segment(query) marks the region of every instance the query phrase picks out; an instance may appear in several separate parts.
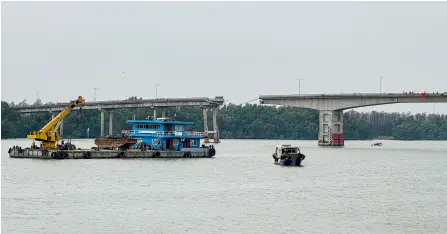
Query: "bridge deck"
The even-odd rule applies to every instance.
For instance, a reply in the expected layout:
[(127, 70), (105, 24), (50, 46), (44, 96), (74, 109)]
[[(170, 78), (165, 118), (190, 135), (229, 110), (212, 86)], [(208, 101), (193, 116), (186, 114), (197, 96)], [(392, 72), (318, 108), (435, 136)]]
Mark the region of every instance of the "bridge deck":
[[(302, 94), (280, 95), (260, 95), (258, 99), (264, 99), (275, 100), (282, 99), (280, 100), (289, 99), (332, 99), (355, 98), (398, 98), (417, 97), (421, 97), (422, 93), (342, 93), (338, 94)], [(435, 93), (426, 93), (426, 97), (447, 97), (447, 92), (441, 93)]]
[[(159, 107), (157, 108), (174, 107), (180, 106), (203, 107), (213, 107), (223, 105), (225, 99), (221, 96), (217, 96), (214, 98), (203, 97), (183, 98), (164, 98), (152, 99), (130, 100), (116, 100), (106, 101), (86, 102), (83, 105), (83, 109), (109, 109), (130, 108)], [(17, 110), (23, 113), (40, 112), (55, 111), (60, 111), (66, 107), (71, 103), (67, 102), (62, 103), (51, 103), (37, 106), (33, 105), (25, 106), (13, 106), (12, 108)]]

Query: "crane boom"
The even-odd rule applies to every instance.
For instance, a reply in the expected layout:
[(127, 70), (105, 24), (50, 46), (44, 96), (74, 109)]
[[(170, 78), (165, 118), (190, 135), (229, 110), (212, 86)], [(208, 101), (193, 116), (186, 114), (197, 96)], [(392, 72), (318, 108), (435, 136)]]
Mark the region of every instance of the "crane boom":
[[(38, 141), (42, 141), (42, 147), (48, 149), (52, 149), (56, 148), (56, 142), (60, 140), (60, 136), (57, 133), (58, 128), (61, 121), (77, 106), (84, 103), (85, 99), (80, 95), (77, 100), (72, 101), (70, 105), (64, 109), (49, 122), (38, 131), (39, 132), (34, 131), (28, 135), (27, 134), (27, 138), (34, 139)], [(53, 126), (55, 128), (52, 130)]]

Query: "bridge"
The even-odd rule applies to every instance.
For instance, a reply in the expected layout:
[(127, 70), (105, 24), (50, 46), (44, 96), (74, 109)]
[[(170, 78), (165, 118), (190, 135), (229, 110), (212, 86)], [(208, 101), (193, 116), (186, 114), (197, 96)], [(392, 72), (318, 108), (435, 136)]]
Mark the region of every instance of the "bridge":
[(319, 121), (318, 144), (321, 146), (344, 146), (343, 121), (343, 111), (347, 109), (379, 105), (398, 103), (447, 103), (447, 92), (442, 93), (360, 93), (338, 94), (312, 94), (290, 95), (259, 95), (260, 104), (268, 104), (288, 106), (320, 110)]
[[(198, 107), (203, 109), (204, 129), (206, 136), (210, 133), (214, 135), (214, 142), (219, 143), (219, 132), (217, 124), (217, 111), (219, 107), (224, 104), (224, 100), (223, 96), (217, 96), (213, 98), (203, 97), (181, 98), (168, 98), (146, 99), (124, 100), (120, 100), (85, 102), (81, 109), (88, 110), (99, 110), (101, 115), (101, 137), (104, 137), (104, 113), (108, 111), (109, 113), (109, 135), (113, 135), (113, 117), (112, 110), (124, 108), (151, 108), (154, 112), (153, 118), (157, 119), (157, 110), (162, 110), (162, 117), (166, 117), (166, 109), (170, 107)], [(54, 114), (66, 108), (71, 103), (65, 102), (67, 103), (52, 103), (41, 105), (15, 106), (11, 107), (21, 113), (27, 113), (48, 112), (52, 113), (52, 118), (54, 118)], [(211, 109), (213, 116), (213, 127), (214, 131), (208, 131), (207, 115), (208, 109)], [(60, 126), (60, 134), (62, 137), (63, 131), (63, 120)], [(74, 110), (79, 110), (79, 107), (75, 107)], [(205, 142), (209, 142), (206, 137)], [(132, 118), (135, 119), (135, 114)]]

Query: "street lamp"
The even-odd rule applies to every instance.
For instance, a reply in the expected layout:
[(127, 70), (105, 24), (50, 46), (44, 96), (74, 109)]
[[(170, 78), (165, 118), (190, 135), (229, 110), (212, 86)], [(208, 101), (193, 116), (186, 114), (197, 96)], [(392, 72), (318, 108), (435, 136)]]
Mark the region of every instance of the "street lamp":
[(158, 86), (161, 84), (156, 84), (156, 99), (158, 99)]
[(382, 93), (382, 81), (383, 77), (380, 77), (380, 93)]
[(99, 88), (94, 88), (94, 101), (96, 101), (96, 90), (99, 90)]
[(300, 91), (300, 82), (305, 79), (296, 79), (298, 80), (299, 88), (298, 86), (299, 90), (299, 96), (301, 92)]

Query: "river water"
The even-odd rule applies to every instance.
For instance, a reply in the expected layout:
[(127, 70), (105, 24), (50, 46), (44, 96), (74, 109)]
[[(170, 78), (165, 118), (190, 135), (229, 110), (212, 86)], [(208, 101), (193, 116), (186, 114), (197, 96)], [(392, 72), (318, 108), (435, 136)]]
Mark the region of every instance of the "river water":
[[(447, 141), (419, 141), (410, 142), (398, 141), (383, 141), (383, 147), (371, 147), (372, 141), (346, 141), (343, 149), (318, 148), (315, 141), (225, 140), (215, 146), (217, 151), (215, 158), (191, 159), (130, 159), (54, 160), (18, 159), (8, 158), (7, 149), (14, 144), (30, 144), (29, 140), (20, 139), (16, 140), (2, 140), (1, 158), (2, 176), (2, 206), (1, 223), (2, 233), (87, 233), (257, 233), (447, 233)], [(273, 164), (272, 154), (276, 143), (290, 143), (299, 145), (306, 156), (302, 167), (283, 167)], [(93, 140), (73, 140), (77, 147), (93, 147)]]

